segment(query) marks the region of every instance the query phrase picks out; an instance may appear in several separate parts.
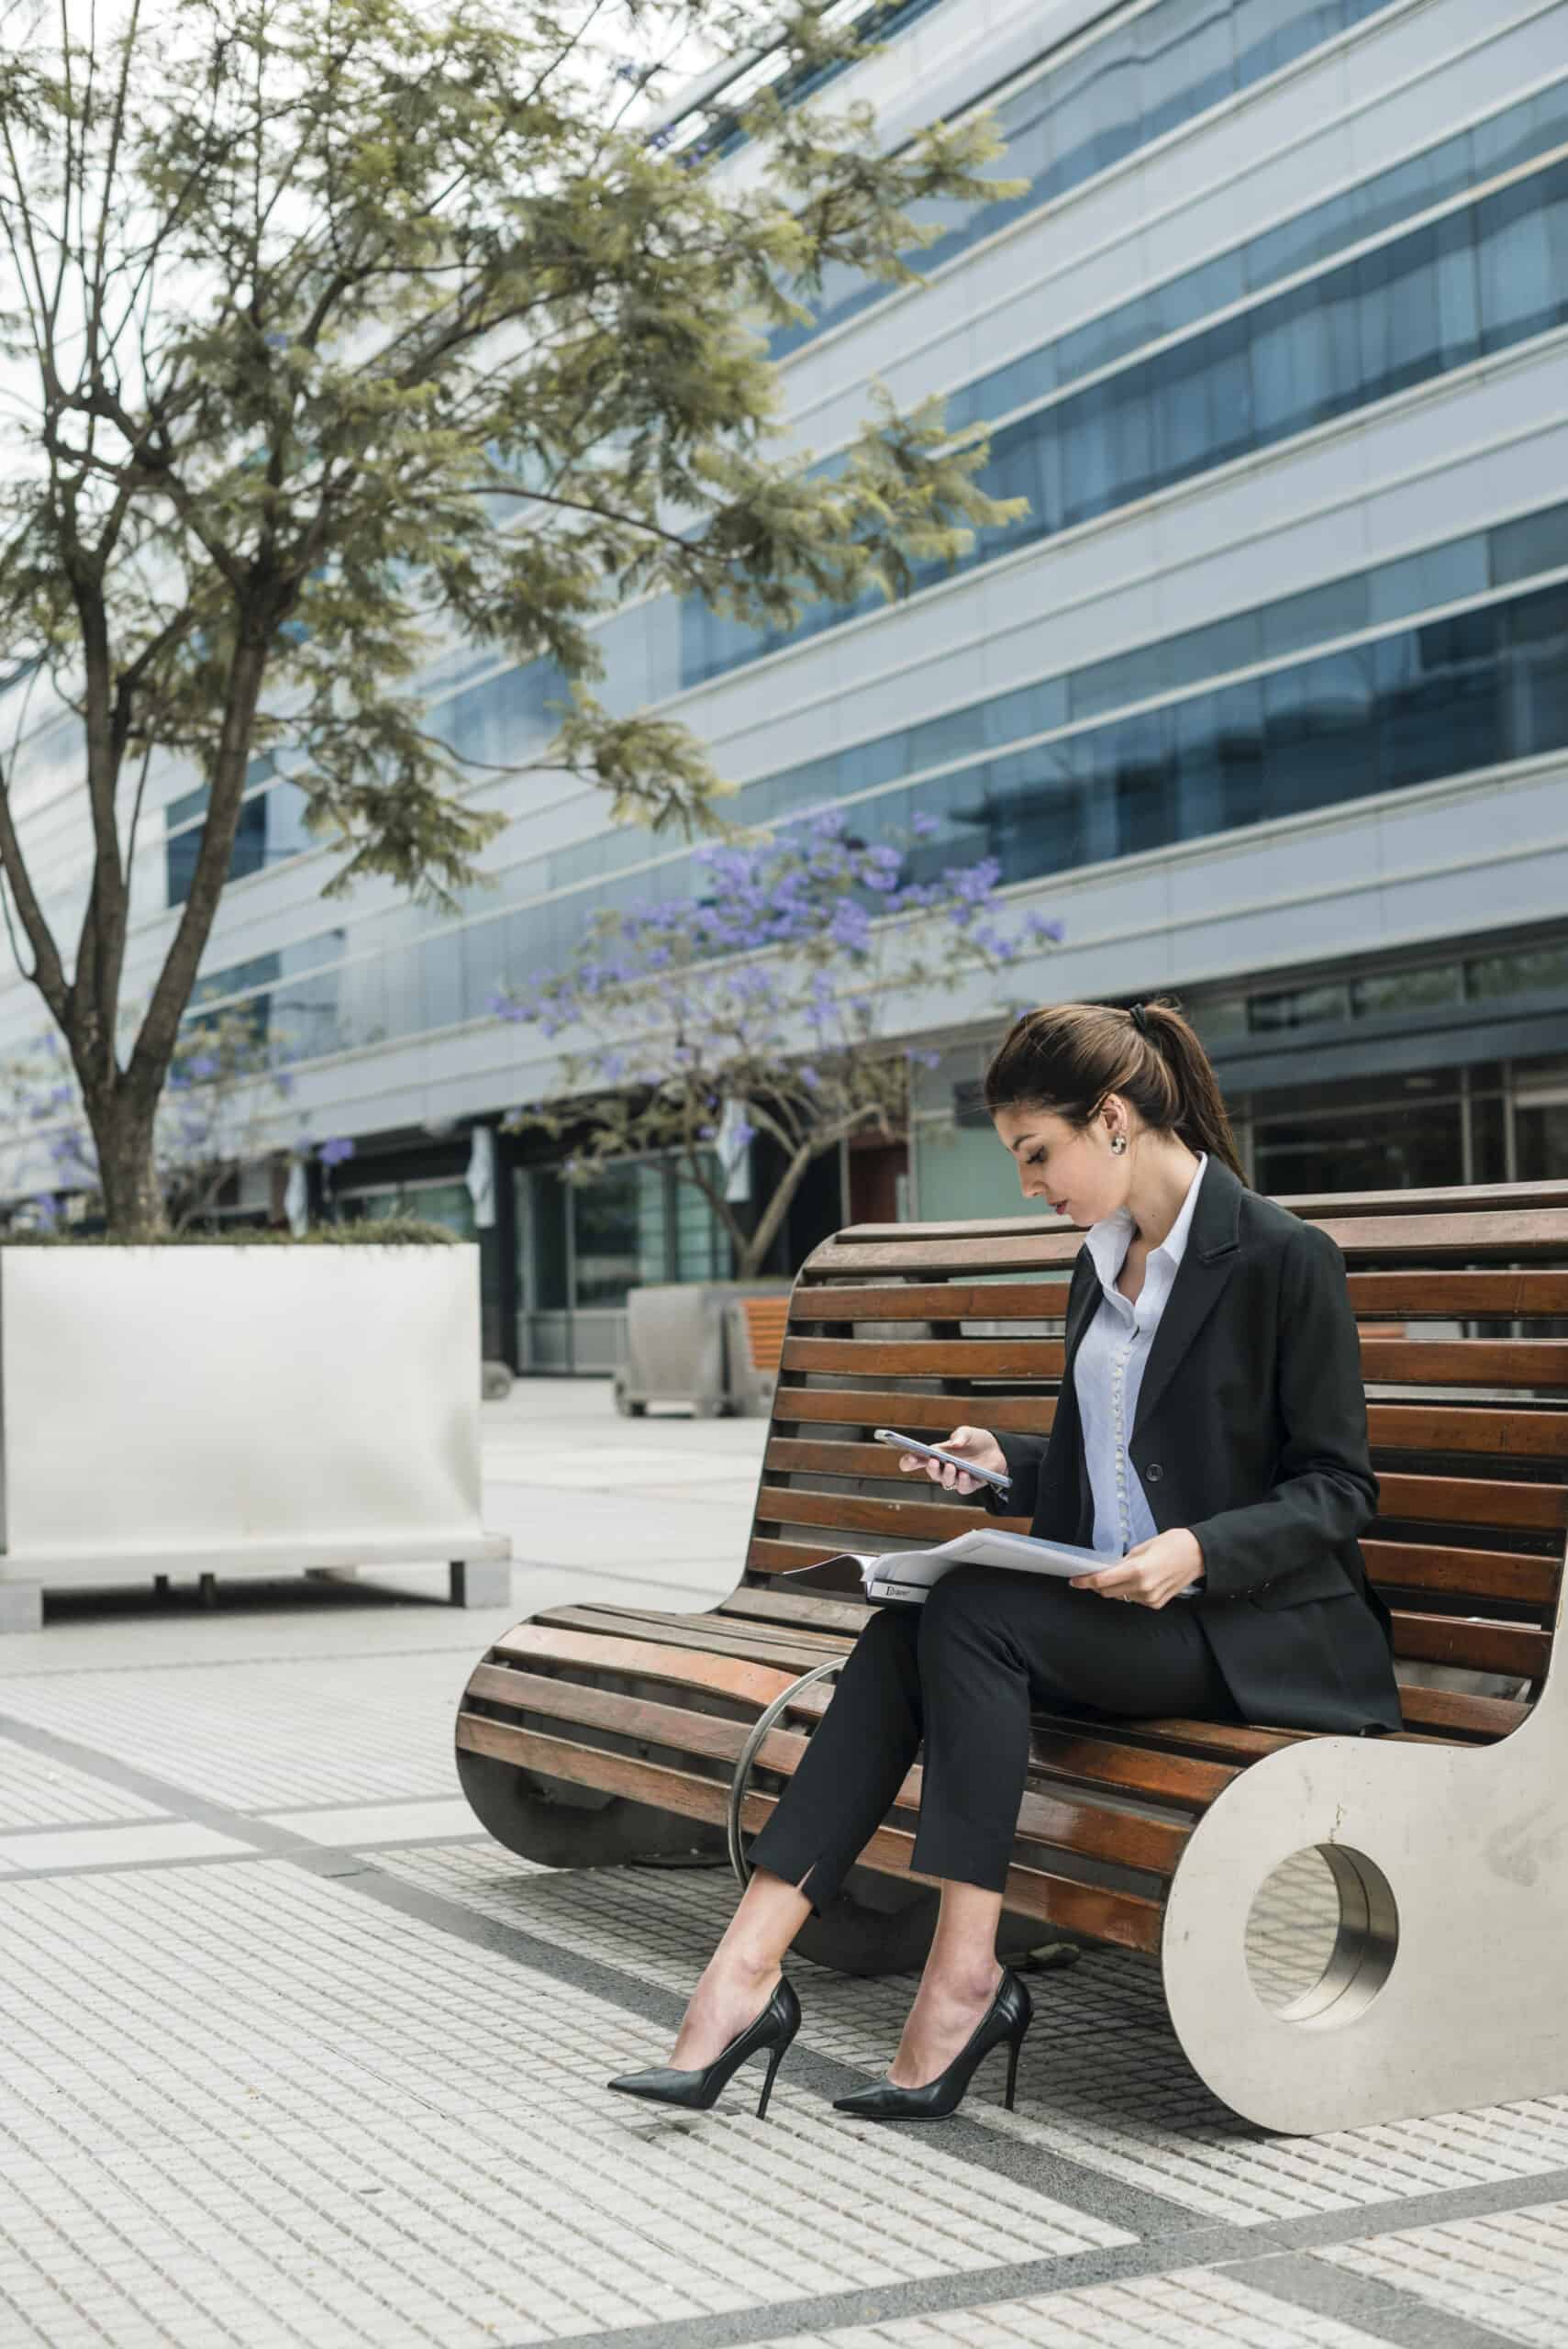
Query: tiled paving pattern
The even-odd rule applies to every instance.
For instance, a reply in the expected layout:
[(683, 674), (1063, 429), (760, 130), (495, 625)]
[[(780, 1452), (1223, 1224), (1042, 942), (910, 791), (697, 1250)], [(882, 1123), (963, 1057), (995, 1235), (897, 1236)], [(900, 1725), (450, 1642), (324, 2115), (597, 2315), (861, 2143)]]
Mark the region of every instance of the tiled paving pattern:
[[(657, 2061), (662, 2032), (594, 1996), (528, 1975), (510, 1960), (361, 1900), (350, 1887), (268, 1859), (247, 1865), (8, 1885), (0, 1912), (0, 1978), (9, 2012), (0, 2066), (7, 2147), (0, 2339), (69, 2349), (93, 2339), (272, 2342), (531, 2342), (995, 2266), (1018, 2255), (1067, 2255), (1131, 2240), (1126, 2232), (1010, 2181), (975, 2175), (930, 2139), (910, 2145), (837, 2123), (822, 2099), (779, 2083), (767, 2123), (738, 2103), (702, 2122), (678, 2122), (605, 2095), (607, 2074)], [(48, 2284), (30, 2304), (12, 2285), (18, 2267)], [(326, 2310), (335, 2331), (312, 2330), (311, 2311)]]
[(69, 1826), (83, 1823), (158, 1817), (156, 1807), (129, 1793), (56, 1761), (41, 1766), (36, 1753), (0, 1737), (0, 1835), (11, 1831)]
[(272, 1811), (287, 1806), (450, 1796), (458, 1792), (452, 1756), (452, 1720), (473, 1654), (406, 1654), (175, 1667), (6, 1677), (0, 1649), (0, 1714), (106, 1753), (194, 1794), (247, 1811)]
[[(1001, 2110), (996, 2085), (964, 2109), (979, 2123), (1177, 2202), (1195, 2214), (1249, 2226), (1568, 2169), (1568, 2098), (1304, 2139), (1267, 2136), (1221, 2107), (1192, 2072), (1169, 2027), (1157, 1967), (1135, 1954), (1087, 1953), (1073, 1968), (1035, 1977), (1036, 2022), (1024, 2046), (1016, 2114)], [(551, 1873), (528, 1869), (492, 1845), (382, 1853), (381, 1867), (585, 1956), (619, 1964), (634, 1943), (640, 1974), (673, 1990), (686, 1991), (734, 1903), (734, 1885), (727, 1871), (611, 1870)], [(815, 2049), (874, 2074), (884, 2070), (915, 1987), (913, 1978), (853, 1979), (791, 1962), (805, 2009), (804, 2037)]]
[(972, 2309), (776, 2338), (757, 2349), (1106, 2349), (1106, 2344), (1149, 2344), (1149, 2349), (1382, 2349), (1380, 2338), (1321, 2312), (1296, 2310), (1232, 2277), (1210, 2270), (1177, 2270), (1162, 2277), (1069, 2289), (1045, 2297), (992, 2303)]
[(1562, 2349), (1568, 2337), (1568, 2201), (1501, 2211), (1486, 2217), (1369, 2237), (1318, 2251), (1317, 2256), (1348, 2272), (1376, 2279), (1432, 2306), (1483, 2325), (1504, 2339), (1532, 2344), (1532, 2349)]
[(272, 1815), (273, 1822), (314, 1842), (335, 1846), (351, 1845), (367, 1847), (404, 1840), (484, 1836), (473, 1813), (461, 1795), (430, 1801), (284, 1810)]
[(120, 1866), (150, 1862), (243, 1854), (245, 1847), (236, 1840), (196, 1822), (164, 1818), (141, 1824), (74, 1828), (67, 1831), (0, 1838), (0, 1856), (15, 1870), (33, 1871)]
[[(1269, 2139), (1216, 2106), (1181, 2059), (1149, 1964), (1112, 1954), (1040, 1976), (1017, 2115), (1001, 2111), (999, 2060), (950, 2129), (882, 2132), (831, 2112), (838, 2087), (884, 2068), (913, 1983), (852, 1981), (796, 1963), (807, 2026), (762, 2124), (754, 2120), (755, 2066), (711, 2114), (682, 2117), (607, 2095), (606, 2076), (664, 2054), (679, 2002), (735, 1897), (724, 1870), (548, 1871), (496, 1849), (456, 1798), (451, 1716), (473, 1657), (514, 1616), (573, 1597), (706, 1605), (728, 1587), (747, 1522), (762, 1423), (616, 1422), (603, 1386), (529, 1386), (485, 1417), (506, 1455), (486, 1514), (517, 1542), (515, 1613), (473, 1615), (322, 1586), (221, 1594), (216, 1608), (75, 1593), (39, 1632), (0, 1641), (0, 2349), (523, 2349), (558, 2340), (639, 2349), (1482, 2349), (1503, 2341), (1568, 2347), (1568, 2098), (1309, 2140)], [(1298, 1863), (1251, 1936), (1255, 1979), (1278, 1998), (1306, 1985), (1328, 1910), (1311, 1862)], [(590, 1527), (579, 1491), (532, 1472), (587, 1455), (606, 1466)]]
[(1306, 1851), (1288, 1858), (1260, 1887), (1248, 1920), (1246, 1940), (1248, 1970), (1254, 1987), (1265, 2004), (1276, 2011), (1316, 1986), (1326, 1970), (1335, 1947), (1340, 1913), (1339, 1895), (1327, 1862), (1317, 1851)]

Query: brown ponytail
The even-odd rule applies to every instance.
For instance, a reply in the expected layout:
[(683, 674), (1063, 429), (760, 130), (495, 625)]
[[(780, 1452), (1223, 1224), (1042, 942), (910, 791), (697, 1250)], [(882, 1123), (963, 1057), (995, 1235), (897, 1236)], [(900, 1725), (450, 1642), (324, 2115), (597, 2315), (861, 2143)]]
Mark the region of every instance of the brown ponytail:
[(1115, 1091), (1128, 1101), (1149, 1129), (1173, 1132), (1192, 1150), (1217, 1157), (1240, 1179), (1245, 1180), (1218, 1078), (1196, 1034), (1175, 1005), (1157, 998), (1129, 1011), (1095, 1003), (1049, 1006), (1023, 1015), (986, 1066), (984, 1083), (984, 1106), (992, 1115), (1003, 1108), (1029, 1106), (1047, 1108), (1080, 1129), (1088, 1127), (1106, 1095)]

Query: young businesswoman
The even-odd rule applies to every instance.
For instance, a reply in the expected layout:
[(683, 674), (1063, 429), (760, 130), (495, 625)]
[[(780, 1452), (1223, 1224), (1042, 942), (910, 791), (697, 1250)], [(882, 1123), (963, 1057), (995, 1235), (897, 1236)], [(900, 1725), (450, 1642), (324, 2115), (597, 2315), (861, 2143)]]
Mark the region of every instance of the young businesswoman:
[[(912, 1868), (941, 1882), (940, 1922), (888, 2077), (838, 2102), (865, 2119), (938, 2118), (954, 2110), (982, 2056), (1006, 2041), (1013, 2065), (1031, 2013), (1027, 1987), (994, 1954), (1005, 1881), (1026, 1776), (1030, 1705), (1135, 1716), (1181, 1715), (1357, 1732), (1400, 1726), (1385, 1610), (1366, 1582), (1357, 1538), (1376, 1509), (1358, 1343), (1340, 1252), (1327, 1234), (1246, 1189), (1216, 1076), (1193, 1030), (1173, 1007), (1153, 1001), (1131, 1010), (1073, 1003), (1030, 1012), (1015, 1025), (985, 1072), (985, 1103), (1024, 1191), (1088, 1230), (1068, 1288), (1062, 1386), (1049, 1440), (959, 1427), (945, 1447), (1012, 1477), (1000, 1510), (1029, 1518), (1035, 1534), (1106, 1551), (1118, 1563), (1070, 1583), (968, 1564), (949, 1572), (921, 1608), (872, 1609), (795, 1776), (751, 1849), (752, 1878), (691, 2000), (668, 2066), (611, 2082), (625, 2092), (701, 2109), (752, 2054), (769, 2054), (768, 2083), (800, 2020), (780, 1961), (808, 1913), (826, 1905), (891, 1805), (923, 1739), (925, 1777)], [(967, 1495), (978, 1480), (906, 1454), (900, 1465)]]

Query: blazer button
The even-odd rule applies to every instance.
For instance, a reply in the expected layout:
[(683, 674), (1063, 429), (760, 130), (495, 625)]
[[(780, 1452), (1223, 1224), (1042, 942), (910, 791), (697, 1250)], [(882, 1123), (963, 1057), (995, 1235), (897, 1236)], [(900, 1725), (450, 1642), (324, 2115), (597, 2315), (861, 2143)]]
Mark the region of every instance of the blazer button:
[(1149, 1464), (1145, 1472), (1146, 1480), (1152, 1484), (1161, 1480), (1163, 1472), (1161, 1464), (1154, 1462)]

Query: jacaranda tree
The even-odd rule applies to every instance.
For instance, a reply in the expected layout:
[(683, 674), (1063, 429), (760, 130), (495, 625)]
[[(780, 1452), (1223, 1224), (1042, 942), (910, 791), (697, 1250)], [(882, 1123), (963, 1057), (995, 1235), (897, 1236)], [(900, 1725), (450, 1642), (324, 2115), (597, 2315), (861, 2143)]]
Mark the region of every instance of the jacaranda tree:
[[(229, 873), (247, 783), (263, 756), (304, 795), (307, 829), (342, 853), (328, 895), (377, 874), (450, 908), (504, 818), (473, 802), (473, 769), (426, 718), (408, 684), (435, 643), (463, 638), (553, 665), (561, 728), (537, 763), (602, 785), (619, 816), (712, 829), (724, 783), (681, 725), (604, 704), (594, 623), (629, 596), (690, 596), (756, 627), (789, 626), (810, 601), (901, 592), (917, 562), (961, 553), (975, 529), (1019, 510), (978, 491), (979, 440), (949, 439), (934, 405), (904, 415), (884, 401), (831, 468), (784, 441), (764, 330), (796, 317), (830, 263), (899, 280), (923, 239), (909, 208), (1011, 187), (984, 176), (997, 147), (985, 123), (940, 124), (884, 154), (863, 112), (791, 105), (764, 84), (741, 116), (762, 169), (725, 180), (715, 155), (660, 137), (650, 105), (673, 72), (766, 39), (795, 91), (857, 53), (827, 0), (133, 0), (96, 12), (63, 0), (0, 0), (0, 872), (18, 947), (79, 1082), (112, 1230), (133, 1236), (162, 1222), (152, 1134), (182, 1021)], [(120, 992), (132, 913), (130, 873), (148, 778), (173, 764), (206, 788), (200, 847), (138, 1026), (127, 1030)], [(28, 708), (76, 713), (91, 863), (66, 916), (29, 857), (11, 755)]]
[[(582, 1180), (609, 1160), (668, 1154), (731, 1236), (739, 1277), (756, 1275), (811, 1162), (855, 1132), (906, 1133), (912, 1064), (936, 1056), (886, 1036), (887, 1007), (907, 990), (985, 971), (998, 974), (1062, 932), (1039, 913), (1010, 922), (998, 900), (995, 860), (952, 866), (921, 851), (935, 824), (917, 816), (906, 838), (861, 842), (841, 813), (828, 812), (767, 841), (700, 849), (690, 861), (692, 889), (633, 907), (600, 911), (562, 970), (497, 993), (495, 1012), (559, 1043), (559, 1081), (547, 1099), (519, 1106), (506, 1125), (569, 1140), (568, 1171)], [(742, 1218), (729, 1199), (716, 1146), (739, 1151), (759, 1131), (776, 1143), (780, 1171), (757, 1218)]]
[[(165, 1229), (178, 1233), (198, 1224), (210, 1213), (227, 1182), (261, 1150), (263, 1124), (293, 1093), (293, 1081), (243, 1011), (230, 1008), (200, 1015), (180, 1030), (153, 1129), (153, 1167)], [(28, 1206), (28, 1222), (52, 1229), (59, 1221), (62, 1194), (89, 1219), (103, 1217), (104, 1195), (94, 1137), (83, 1110), (80, 1089), (57, 1030), (45, 1030), (33, 1048), (0, 1063), (0, 1189), (15, 1190), (34, 1177), (40, 1158), (49, 1169), (49, 1183), (35, 1190)], [(352, 1145), (340, 1136), (317, 1142), (303, 1123), (293, 1147), (295, 1157), (316, 1156), (329, 1168), (351, 1153)]]

